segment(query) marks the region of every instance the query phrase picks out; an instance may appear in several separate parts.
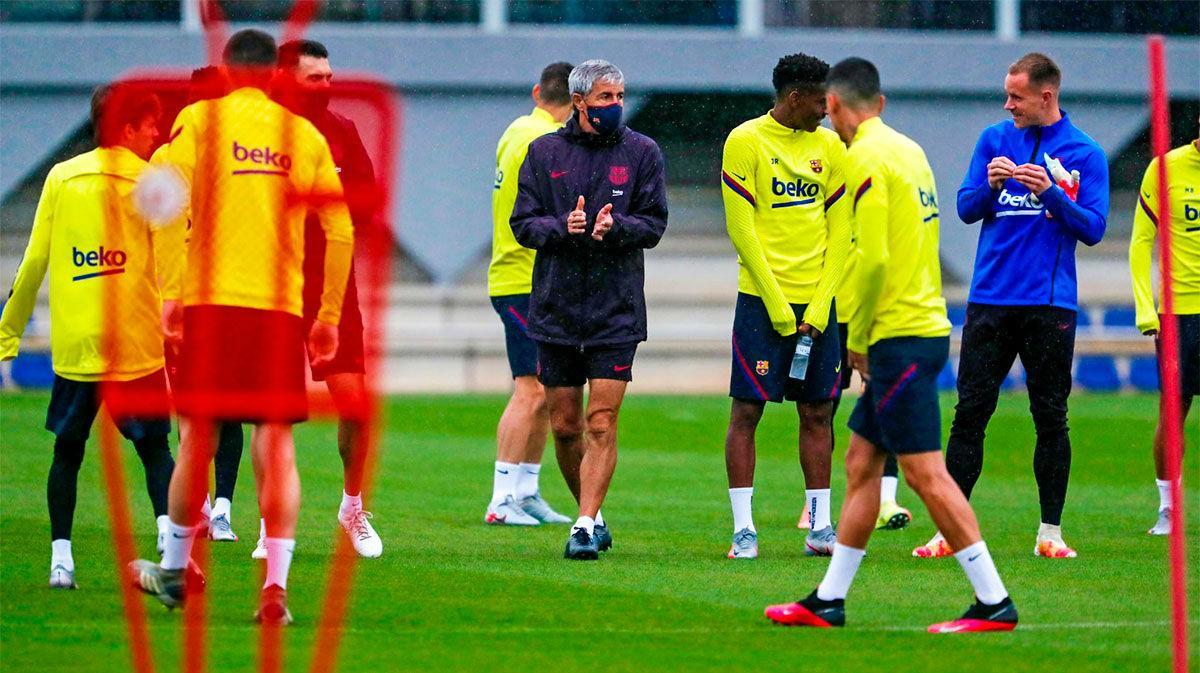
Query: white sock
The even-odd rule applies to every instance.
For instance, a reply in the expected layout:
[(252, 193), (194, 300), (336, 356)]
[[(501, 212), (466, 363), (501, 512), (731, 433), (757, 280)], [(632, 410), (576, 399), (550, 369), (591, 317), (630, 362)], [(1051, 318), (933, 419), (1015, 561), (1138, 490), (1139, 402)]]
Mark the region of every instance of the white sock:
[(74, 572), (74, 565), (71, 540), (65, 539), (52, 540), (52, 552), (51, 567), (58, 565), (63, 565), (69, 572)]
[(276, 584), (281, 588), (286, 589), (288, 574), (295, 546), (295, 539), (275, 538), (271, 537), (264, 540), (267, 553), (265, 588)]
[(589, 536), (593, 534), (596, 523), (592, 518), (585, 516), (580, 516), (573, 526), (573, 529), (583, 528), (589, 535)]
[(897, 497), (898, 481), (897, 477), (884, 476), (881, 483), (880, 496), (881, 502), (895, 502)]
[(1000, 603), (1008, 594), (1001, 580), (991, 556), (984, 541), (981, 540), (954, 554), (959, 562), (973, 587), (976, 596), (983, 604), (992, 605)]
[(831, 489), (806, 489), (805, 493), (811, 521), (810, 530), (819, 531), (831, 525), (830, 512), (830, 499)]
[(729, 488), (729, 494), (733, 515), (733, 525), (735, 534), (745, 528), (756, 531), (752, 517), (752, 505), (753, 487)]
[(169, 525), (170, 521), (169, 516), (165, 515), (156, 517), (156, 525), (158, 533), (163, 534), (167, 533), (169, 529)]
[(497, 504), (501, 502), (509, 495), (513, 495), (520, 473), (520, 468), (519, 464), (496, 461), (495, 465), (492, 503)]
[(209, 500), (208, 494), (206, 495), (204, 502), (202, 506), (202, 513), (205, 519), (212, 519), (212, 506)]
[(540, 464), (523, 462), (519, 464), (519, 474), (514, 491), (514, 495), (518, 500), (536, 495), (539, 490), (539, 486)]
[(343, 491), (343, 495), (339, 511), (339, 518), (345, 518), (349, 515), (362, 509), (362, 498), (361, 493), (357, 495), (352, 496)]
[(221, 497), (216, 498), (209, 514), (210, 520), (222, 516), (231, 521), (231, 502), (228, 498)]
[(1048, 524), (1044, 522), (1040, 524), (1037, 536), (1038, 540), (1048, 539), (1059, 543), (1063, 543), (1061, 530), (1061, 526)]
[(824, 578), (817, 589), (817, 597), (823, 600), (832, 600), (845, 599), (851, 584), (865, 555), (865, 550), (853, 548), (836, 542), (832, 556)]
[(1171, 492), (1172, 482), (1169, 480), (1156, 479), (1156, 483), (1160, 498), (1159, 511), (1171, 508)]
[(260, 517), (260, 534), (259, 539), (263, 541), (266, 537), (265, 524), (265, 519)]
[(594, 518), (595, 524), (601, 526), (605, 526), (605, 521), (601, 511), (597, 510), (596, 518)]
[(187, 566), (197, 530), (192, 526), (180, 526), (172, 521), (168, 521), (168, 534), (165, 540), (164, 551), (161, 563), (161, 567), (168, 570), (180, 570)]

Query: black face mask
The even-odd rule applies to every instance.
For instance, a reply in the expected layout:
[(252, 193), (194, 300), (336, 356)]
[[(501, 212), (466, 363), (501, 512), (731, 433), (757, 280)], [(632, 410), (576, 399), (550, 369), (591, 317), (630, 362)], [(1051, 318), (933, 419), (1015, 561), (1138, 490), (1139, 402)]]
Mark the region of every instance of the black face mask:
[(306, 110), (314, 112), (320, 112), (324, 111), (328, 108), (331, 97), (330, 89), (318, 89), (320, 90), (304, 91), (301, 94), (301, 100), (303, 105)]

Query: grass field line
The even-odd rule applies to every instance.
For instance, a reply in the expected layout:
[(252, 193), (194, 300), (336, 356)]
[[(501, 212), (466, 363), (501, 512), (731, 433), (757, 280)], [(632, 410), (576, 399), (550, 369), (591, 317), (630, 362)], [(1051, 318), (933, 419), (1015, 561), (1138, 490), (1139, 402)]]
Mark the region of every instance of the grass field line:
[[(367, 635), (380, 634), (399, 634), (422, 635), (434, 634), (477, 635), (499, 634), (506, 635), (570, 635), (584, 633), (596, 634), (645, 636), (650, 635), (699, 635), (719, 633), (754, 633), (781, 628), (763, 621), (738, 627), (718, 626), (713, 628), (691, 627), (669, 628), (611, 628), (591, 626), (570, 627), (552, 626), (489, 625), (476, 627), (454, 627), (442, 628), (428, 625), (408, 627), (382, 626), (378, 627), (356, 626), (344, 626), (341, 632)], [(1018, 631), (1082, 630), (1167, 628), (1172, 623), (1168, 620), (1147, 621), (1045, 623), (1020, 623)], [(862, 632), (924, 633), (925, 625), (851, 625), (847, 631)], [(258, 630), (258, 625), (251, 623), (237, 624), (208, 624), (206, 630), (212, 632), (249, 632)], [(125, 623), (110, 621), (88, 625), (103, 631), (126, 630)], [(46, 623), (47, 627), (78, 628), (78, 623), (60, 622), (56, 624)], [(297, 631), (315, 631), (319, 629), (296, 626)], [(164, 625), (156, 624), (151, 630), (159, 630)]]

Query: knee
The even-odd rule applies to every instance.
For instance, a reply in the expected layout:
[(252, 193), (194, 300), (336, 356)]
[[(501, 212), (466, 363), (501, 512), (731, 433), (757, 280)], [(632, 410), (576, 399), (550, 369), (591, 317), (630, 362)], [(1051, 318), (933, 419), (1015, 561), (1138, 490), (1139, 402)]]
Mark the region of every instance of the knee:
[(731, 410), (730, 421), (730, 426), (731, 430), (743, 432), (754, 432), (760, 420), (764, 410), (764, 405), (760, 403), (756, 403), (734, 400)]
[(168, 441), (166, 435), (156, 435), (143, 438), (133, 443), (138, 456), (145, 463), (156, 461), (165, 458), (170, 459), (170, 453)]
[(818, 431), (831, 428), (832, 422), (832, 412), (833, 406), (831, 402), (824, 402), (816, 404), (803, 404), (799, 405), (799, 414), (801, 427), (803, 431), (807, 432)]
[(1036, 433), (1041, 437), (1051, 437), (1067, 434), (1068, 430), (1067, 418), (1065, 410), (1059, 410), (1040, 409), (1036, 410), (1031, 410)]
[(617, 423), (616, 414), (612, 409), (603, 408), (591, 410), (588, 415), (587, 424), (587, 432), (593, 441), (599, 443), (610, 442), (615, 435)]
[(581, 417), (576, 411), (572, 413), (562, 413), (552, 414), (551, 419), (551, 427), (554, 437), (561, 442), (570, 442), (578, 440), (583, 435), (583, 423)]
[(62, 468), (79, 471), (84, 455), (85, 441), (79, 440), (70, 440), (57, 438), (54, 445), (53, 465)]

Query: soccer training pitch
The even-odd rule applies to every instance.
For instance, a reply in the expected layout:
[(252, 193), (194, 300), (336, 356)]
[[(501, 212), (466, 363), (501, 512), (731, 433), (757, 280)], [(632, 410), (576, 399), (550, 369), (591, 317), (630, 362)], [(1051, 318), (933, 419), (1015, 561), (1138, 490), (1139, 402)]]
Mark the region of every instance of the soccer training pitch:
[[(723, 456), (727, 398), (639, 396), (635, 386), (622, 411), (619, 466), (604, 510), (616, 543), (597, 563), (569, 562), (561, 558), (568, 527), (498, 528), (481, 523), (491, 488), (495, 425), (505, 401), (501, 396), (404, 397), (387, 400), (382, 458), (368, 506), (386, 547), (381, 559), (360, 559), (340, 654), (342, 671), (816, 671), (1168, 671), (1170, 661), (1167, 539), (1148, 537), (1157, 503), (1149, 444), (1157, 411), (1154, 396), (1075, 395), (1070, 403), (1074, 461), (1063, 534), (1080, 555), (1075, 560), (1049, 560), (1032, 556), (1039, 509), (1031, 465), (1034, 434), (1024, 395), (1005, 395), (990, 426), (985, 471), (972, 499), (989, 546), (1022, 618), (1014, 634), (927, 635), (926, 624), (957, 617), (971, 600), (969, 585), (954, 559), (917, 560), (909, 552), (935, 529), (909, 488), (901, 486), (900, 501), (914, 511), (915, 521), (906, 531), (877, 531), (847, 603), (847, 627), (841, 630), (786, 629), (763, 619), (764, 605), (801, 598), (821, 579), (827, 560), (803, 556), (803, 533), (795, 528), (803, 497), (793, 408), (771, 406), (759, 431), (755, 510), (762, 555), (755, 561), (727, 561), (731, 525)], [(53, 437), (42, 429), (47, 395), (24, 393), (0, 397), (3, 451), (0, 455), (0, 661), (11, 671), (127, 671), (130, 662), (94, 434), (82, 472), (74, 535), (78, 591), (47, 589), (49, 552), (45, 489)], [(296, 442), (304, 495), (288, 597), (297, 623), (285, 631), (286, 671), (307, 671), (334, 541), (342, 473), (332, 423), (301, 425)], [(257, 626), (251, 621), (261, 583), (260, 562), (251, 560), (258, 516), (247, 449), (232, 514), (240, 542), (212, 545), (208, 592), (210, 672), (257, 671)], [(1200, 501), (1198, 491), (1200, 428), (1194, 414), (1185, 431), (1191, 449), (1186, 458), (1192, 659), (1200, 649)], [(157, 671), (180, 670), (181, 616), (145, 599)], [(125, 467), (140, 553), (155, 559), (153, 522), (136, 457), (130, 446)], [(547, 501), (569, 515), (575, 512), (549, 449), (541, 482)], [(841, 503), (847, 406), (839, 411), (833, 488), (835, 517)], [(953, 398), (943, 397), (943, 421), (948, 426)]]

